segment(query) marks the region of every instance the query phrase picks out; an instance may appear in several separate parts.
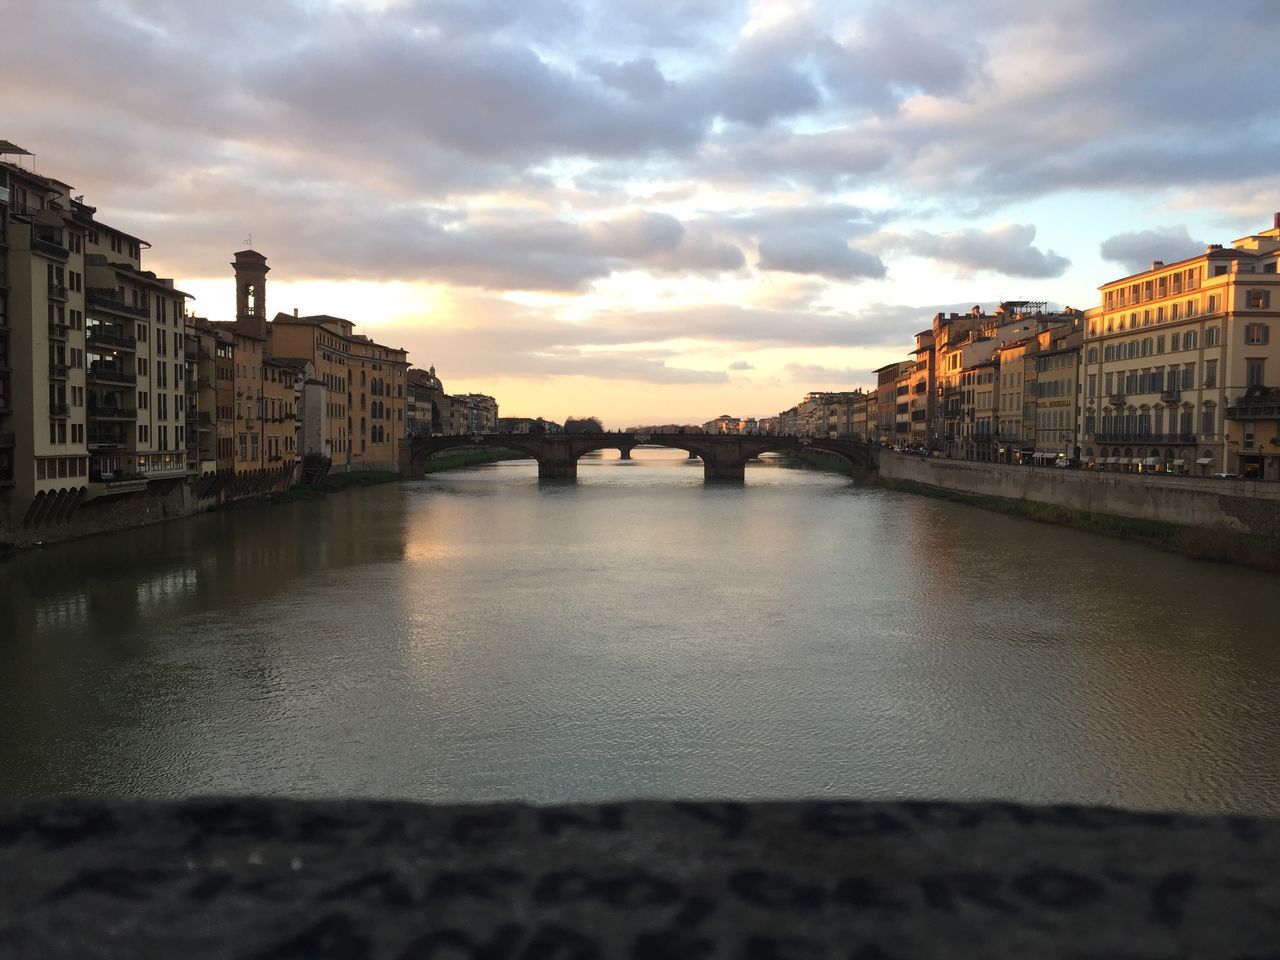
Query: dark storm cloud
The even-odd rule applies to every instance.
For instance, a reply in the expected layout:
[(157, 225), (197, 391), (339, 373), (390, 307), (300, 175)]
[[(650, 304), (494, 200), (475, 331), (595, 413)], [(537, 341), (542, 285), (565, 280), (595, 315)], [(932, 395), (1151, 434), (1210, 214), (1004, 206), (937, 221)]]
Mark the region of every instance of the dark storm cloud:
[(1103, 241), (1100, 247), (1100, 254), (1104, 259), (1121, 264), (1132, 274), (1150, 268), (1152, 261), (1157, 260), (1172, 263), (1205, 252), (1206, 243), (1192, 239), (1185, 227), (1155, 229), (1117, 234)]

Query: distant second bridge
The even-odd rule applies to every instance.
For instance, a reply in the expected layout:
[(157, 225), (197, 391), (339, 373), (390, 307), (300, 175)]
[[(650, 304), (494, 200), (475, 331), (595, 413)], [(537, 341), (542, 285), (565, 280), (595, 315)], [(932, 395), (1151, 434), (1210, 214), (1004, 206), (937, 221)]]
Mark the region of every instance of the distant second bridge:
[(728, 435), (697, 433), (666, 434), (646, 433), (525, 434), (492, 433), (488, 434), (433, 436), (420, 434), (401, 442), (400, 471), (403, 476), (422, 476), (427, 457), (447, 450), (459, 448), (505, 449), (525, 453), (537, 462), (539, 479), (576, 479), (578, 459), (596, 450), (617, 449), (626, 460), (636, 446), (653, 446), (680, 449), (703, 460), (705, 479), (709, 481), (743, 481), (747, 462), (765, 453), (811, 451), (831, 454), (848, 461), (851, 475), (862, 476), (877, 472), (879, 451), (877, 445), (845, 440), (784, 436)]

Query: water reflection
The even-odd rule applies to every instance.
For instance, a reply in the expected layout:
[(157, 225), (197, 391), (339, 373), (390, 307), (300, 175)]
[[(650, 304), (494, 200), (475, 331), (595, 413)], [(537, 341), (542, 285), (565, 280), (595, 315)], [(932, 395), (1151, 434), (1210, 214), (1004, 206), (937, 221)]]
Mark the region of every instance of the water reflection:
[(637, 451), (631, 463), (610, 452), (583, 462), (577, 484), (539, 484), (532, 463), (508, 463), (304, 503), (238, 510), (21, 555), (0, 567), (5, 670), (0, 692), (0, 792), (25, 796), (67, 791), (159, 795), (214, 792), (556, 800), (627, 796), (986, 796), (1279, 813), (1280, 655), (1264, 630), (1274, 579), (946, 504), (854, 487), (833, 475), (751, 465), (745, 487), (703, 485), (701, 465), (677, 451)]

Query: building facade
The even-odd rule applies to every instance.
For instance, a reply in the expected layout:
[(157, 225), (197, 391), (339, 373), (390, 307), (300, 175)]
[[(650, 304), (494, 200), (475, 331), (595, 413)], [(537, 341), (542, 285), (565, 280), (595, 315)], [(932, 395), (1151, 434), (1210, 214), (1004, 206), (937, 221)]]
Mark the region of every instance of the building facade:
[(1236, 240), (1232, 247), (1210, 246), (1204, 254), (1171, 264), (1155, 261), (1149, 270), (1103, 284), (1100, 304), (1086, 315), (1081, 377), (1084, 387), (1079, 431), (1085, 461), (1111, 469), (1147, 469), (1204, 475), (1220, 472), (1241, 473), (1245, 465), (1241, 441), (1231, 444), (1223, 414), (1253, 386), (1270, 386), (1280, 363), (1280, 343), (1271, 335), (1280, 320), (1280, 213), (1271, 229)]

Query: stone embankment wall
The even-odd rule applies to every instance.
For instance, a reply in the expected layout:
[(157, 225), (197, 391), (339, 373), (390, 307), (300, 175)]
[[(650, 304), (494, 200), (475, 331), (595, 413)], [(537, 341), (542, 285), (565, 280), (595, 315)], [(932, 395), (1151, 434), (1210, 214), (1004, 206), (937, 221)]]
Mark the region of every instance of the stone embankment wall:
[(1017, 466), (914, 457), (882, 450), (879, 463), (880, 478), (913, 482), (978, 495), (1040, 502), (1075, 510), (1280, 538), (1280, 485), (1272, 482), (1127, 474), (1042, 467)]
[(100, 533), (122, 530), (189, 516), (224, 504), (256, 497), (287, 489), (296, 471), (290, 466), (238, 474), (207, 474), (197, 479), (178, 478), (148, 483), (142, 489), (110, 496), (90, 497), (87, 487), (82, 486), (39, 495), (34, 502), (24, 503), (0, 497), (0, 547), (24, 547), (73, 539)]

